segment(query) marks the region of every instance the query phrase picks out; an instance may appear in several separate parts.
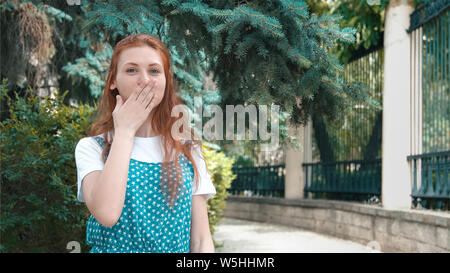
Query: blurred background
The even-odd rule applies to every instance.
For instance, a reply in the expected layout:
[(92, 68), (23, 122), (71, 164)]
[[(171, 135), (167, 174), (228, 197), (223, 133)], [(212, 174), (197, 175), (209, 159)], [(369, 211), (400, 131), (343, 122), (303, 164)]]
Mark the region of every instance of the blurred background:
[[(450, 252), (450, 113), (449, 60), (450, 0), (444, 0), (303, 0), (247, 1), (243, 0), (199, 1), (79, 0), (43, 1), (1, 0), (0, 128), (1, 222), (0, 252), (70, 252), (73, 241), (78, 242), (81, 253), (90, 250), (85, 243), (85, 229), (89, 213), (84, 204), (76, 200), (76, 171), (74, 152), (78, 140), (86, 136), (103, 90), (114, 45), (129, 34), (146, 33), (161, 39), (170, 51), (179, 95), (193, 113), (192, 123), (210, 120), (195, 112), (194, 97), (202, 97), (203, 109), (216, 104), (225, 110), (225, 105), (276, 105), (280, 106), (279, 127), (280, 146), (275, 151), (265, 152), (260, 147), (266, 140), (203, 140), (204, 152), (218, 194), (207, 202), (212, 233), (219, 227), (223, 243), (224, 237), (220, 224), (222, 217), (294, 227), (351, 241), (364, 245), (374, 241), (386, 252)], [(253, 121), (245, 120), (247, 131)], [(284, 251), (267, 247), (267, 252)]]

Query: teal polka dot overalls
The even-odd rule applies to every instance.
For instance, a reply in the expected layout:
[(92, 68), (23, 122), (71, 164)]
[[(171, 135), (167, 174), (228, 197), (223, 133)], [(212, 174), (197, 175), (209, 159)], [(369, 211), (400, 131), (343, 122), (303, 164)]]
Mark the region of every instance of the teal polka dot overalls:
[[(185, 155), (181, 154), (179, 158), (182, 174), (183, 183), (180, 183), (178, 194), (172, 207), (168, 205), (164, 196), (164, 183), (160, 183), (160, 179), (167, 179), (165, 173), (161, 174), (162, 170), (162, 163), (151, 163), (130, 159), (125, 200), (121, 215), (117, 223), (111, 228), (103, 226), (91, 215), (87, 223), (87, 230), (86, 234), (87, 244), (92, 247), (90, 253), (141, 253), (145, 252), (158, 253), (187, 253), (190, 249), (191, 205), (192, 184), (194, 171), (190, 162)], [(103, 139), (96, 135), (95, 139), (103, 149), (104, 146)]]

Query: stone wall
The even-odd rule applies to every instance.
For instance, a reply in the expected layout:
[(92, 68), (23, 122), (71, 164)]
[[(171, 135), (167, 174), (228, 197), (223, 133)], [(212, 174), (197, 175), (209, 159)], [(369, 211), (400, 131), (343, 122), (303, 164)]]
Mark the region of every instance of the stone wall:
[(323, 234), (357, 242), (364, 245), (379, 246), (382, 252), (450, 252), (450, 213), (412, 210), (387, 210), (377, 206), (338, 201), (299, 199), (267, 198), (259, 197), (244, 197), (228, 196), (224, 213), (225, 217), (280, 224), (301, 228)]

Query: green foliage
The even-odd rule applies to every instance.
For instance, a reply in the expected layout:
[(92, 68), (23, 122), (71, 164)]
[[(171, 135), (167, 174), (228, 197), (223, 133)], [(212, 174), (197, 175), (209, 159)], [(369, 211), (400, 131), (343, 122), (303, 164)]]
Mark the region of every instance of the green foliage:
[[(155, 35), (168, 45), (172, 54), (177, 56), (179, 66), (174, 69), (182, 84), (187, 83), (184, 97), (197, 95), (201, 88), (195, 88), (206, 73), (213, 72), (221, 98), (221, 107), (230, 104), (277, 104), (281, 106), (281, 111), (295, 123), (305, 122), (311, 112), (319, 112), (331, 118), (345, 106), (345, 100), (352, 100), (355, 96), (343, 96), (349, 89), (336, 79), (336, 71), (341, 68), (337, 59), (329, 55), (327, 50), (337, 40), (351, 43), (354, 39), (355, 30), (351, 28), (339, 28), (340, 15), (324, 15), (320, 17), (311, 14), (306, 3), (302, 1), (244, 1), (203, 1), (129, 1), (109, 1), (83, 2), (81, 8), (89, 11), (86, 15), (86, 29), (99, 29), (104, 33), (109, 33), (114, 40), (129, 34), (143, 32)], [(327, 111), (322, 111), (322, 107), (314, 107), (321, 104), (327, 104)], [(364, 99), (364, 92), (356, 97)], [(298, 104), (298, 100), (304, 100), (303, 104)], [(191, 79), (189, 84), (185, 79)]]
[(255, 165), (253, 160), (249, 156), (245, 155), (239, 155), (235, 160), (235, 164), (233, 165), (241, 167), (248, 166), (253, 166)]
[[(280, 105), (280, 141), (289, 143), (296, 142), (287, 133), (287, 120), (297, 125), (305, 122), (312, 112), (333, 119), (351, 105), (350, 101), (362, 101), (369, 97), (356, 85), (344, 84), (335, 76), (341, 68), (339, 60), (328, 53), (336, 41), (347, 43), (353, 42), (356, 28), (340, 27), (341, 15), (325, 13), (326, 5), (313, 2), (283, 0), (277, 1), (142, 1), (138, 0), (82, 1), (80, 6), (69, 6), (64, 1), (43, 3), (39, 1), (19, 0), (20, 4), (32, 2), (39, 10), (45, 11), (53, 30), (53, 39), (57, 52), (52, 62), (57, 69), (63, 67), (60, 87), (72, 90), (68, 95), (72, 98), (92, 104), (101, 92), (106, 74), (106, 63), (110, 56), (112, 47), (125, 36), (139, 32), (151, 34), (161, 39), (168, 47), (172, 57), (175, 77), (179, 84), (181, 96), (193, 111), (192, 97), (201, 96), (205, 105), (209, 103), (220, 104), (224, 110), (226, 105), (249, 104), (269, 105), (274, 104)], [(204, 76), (212, 72), (218, 91), (204, 90), (202, 84)], [(11, 5), (2, 3), (2, 13), (8, 9)], [(194, 121), (202, 118), (194, 116)]]
[(382, 43), (384, 27), (385, 9), (389, 1), (383, 0), (377, 5), (371, 5), (365, 0), (349, 0), (347, 1), (333, 1), (330, 5), (332, 14), (338, 14), (342, 16), (341, 27), (352, 27), (357, 29), (356, 39), (355, 43), (338, 43), (336, 48), (333, 49), (333, 53), (344, 63), (347, 63), (350, 59), (358, 50), (371, 48), (379, 45)]
[(106, 43), (99, 45), (97, 50), (95, 51), (90, 48), (89, 44), (87, 42), (79, 44), (85, 53), (85, 57), (78, 58), (74, 64), (69, 61), (66, 65), (62, 67), (62, 70), (66, 72), (69, 77), (73, 79), (73, 84), (79, 84), (83, 81), (89, 84), (89, 89), (92, 96), (98, 99), (102, 94), (106, 79), (109, 66), (109, 62), (113, 52), (113, 49), (110, 44)]
[[(332, 49), (332, 53), (337, 56), (342, 63), (347, 63), (356, 53), (375, 47), (382, 47), (385, 16), (385, 10), (389, 3), (389, 0), (379, 0), (377, 5), (377, 1), (361, 0), (335, 0), (329, 1), (329, 5), (324, 4), (324, 1), (318, 1), (308, 0), (315, 10), (322, 12), (328, 12), (332, 14), (338, 14), (342, 16), (340, 27), (349, 27), (357, 29), (356, 40), (354, 43), (340, 43), (338, 42), (336, 47)], [(433, 0), (414, 0), (414, 8), (432, 1)]]
[(209, 148), (204, 145), (203, 148), (203, 152), (207, 166), (207, 168), (211, 176), (211, 178), (216, 189), (216, 195), (208, 200), (207, 204), (209, 221), (210, 228), (212, 235), (215, 231), (215, 228), (219, 223), (223, 216), (223, 210), (226, 205), (225, 199), (227, 198), (228, 194), (227, 189), (230, 189), (231, 183), (235, 178), (237, 176), (232, 173), (232, 167), (235, 161), (225, 156), (224, 152), (219, 152)]
[(89, 118), (92, 108), (83, 105), (76, 109), (63, 104), (62, 101), (67, 92), (52, 99), (48, 97), (40, 98), (30, 95), (27, 99), (18, 97), (12, 98), (7, 95), (6, 88), (7, 83), (5, 79), (1, 87), (1, 100), (6, 100), (9, 107), (10, 117), (1, 123), (0, 145), (2, 166), (1, 171), (1, 247), (1, 252), (67, 252), (66, 246), (69, 241), (79, 241), (83, 249), (86, 249), (85, 240), (85, 223), (88, 213), (85, 205), (77, 201), (76, 169), (74, 157), (74, 151), (76, 143), (83, 135), (90, 121)]

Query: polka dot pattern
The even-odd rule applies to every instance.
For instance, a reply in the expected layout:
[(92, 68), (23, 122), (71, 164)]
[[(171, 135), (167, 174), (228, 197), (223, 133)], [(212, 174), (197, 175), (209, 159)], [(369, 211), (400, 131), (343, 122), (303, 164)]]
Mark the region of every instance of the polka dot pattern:
[[(164, 191), (161, 187), (160, 178), (168, 176), (162, 173), (162, 163), (151, 163), (139, 161), (131, 158), (130, 161), (125, 200), (123, 210), (118, 222), (111, 228), (103, 226), (92, 216), (87, 221), (87, 244), (91, 246), (91, 253), (148, 253), (188, 253), (190, 248), (192, 186), (194, 175), (193, 166), (183, 153), (179, 159), (181, 167), (183, 183), (181, 183), (173, 207), (169, 206), (164, 196)], [(175, 164), (171, 164), (173, 170)]]

